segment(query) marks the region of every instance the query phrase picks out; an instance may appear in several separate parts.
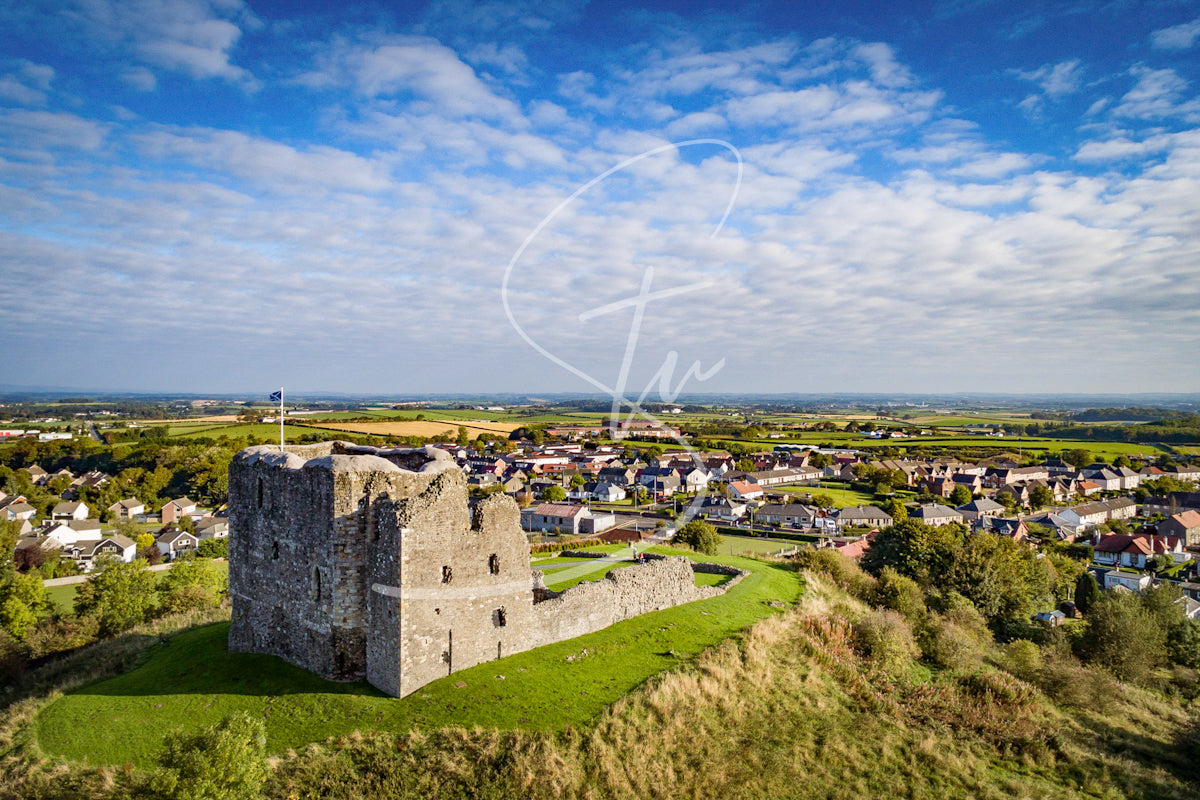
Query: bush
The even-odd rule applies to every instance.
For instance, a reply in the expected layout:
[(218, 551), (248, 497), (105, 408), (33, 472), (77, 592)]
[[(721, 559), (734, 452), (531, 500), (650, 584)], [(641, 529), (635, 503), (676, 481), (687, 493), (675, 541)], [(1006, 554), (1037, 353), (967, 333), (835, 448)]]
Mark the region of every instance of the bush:
[(827, 575), (840, 587), (861, 600), (870, 602), (875, 588), (875, 579), (861, 570), (856, 562), (834, 548), (806, 548), (799, 551), (796, 557), (796, 565), (799, 570), (809, 570)]
[(920, 647), (924, 658), (933, 665), (947, 670), (964, 671), (980, 665), (985, 653), (985, 645), (977, 636), (977, 632), (963, 626), (946, 616), (934, 614), (920, 633)]
[(890, 674), (898, 674), (908, 669), (919, 652), (909, 624), (901, 614), (889, 609), (874, 609), (855, 625), (855, 642), (862, 653), (879, 669)]
[(158, 760), (160, 767), (151, 780), (151, 787), (158, 795), (176, 800), (207, 800), (212, 797), (227, 800), (257, 800), (270, 772), (266, 757), (266, 735), (264, 723), (244, 712), (237, 712), (210, 726), (188, 736), (177, 730), (166, 737), (163, 751)]
[(688, 546), (698, 552), (714, 556), (718, 551), (720, 538), (715, 528), (710, 524), (697, 520), (693, 520), (682, 526), (675, 534), (674, 541)]
[(900, 574), (891, 567), (884, 567), (880, 572), (872, 601), (876, 605), (899, 612), (912, 624), (920, 624), (924, 619), (927, 612), (923, 593), (916, 581)]
[(1152, 612), (1146, 609), (1139, 596), (1108, 593), (1095, 603), (1089, 615), (1087, 632), (1081, 643), (1082, 654), (1090, 662), (1108, 670), (1121, 680), (1145, 683), (1153, 669), (1167, 662), (1167, 635)]
[(206, 558), (228, 558), (229, 546), (229, 542), (228, 538), (212, 539), (205, 539), (200, 541), (196, 553), (199, 557)]

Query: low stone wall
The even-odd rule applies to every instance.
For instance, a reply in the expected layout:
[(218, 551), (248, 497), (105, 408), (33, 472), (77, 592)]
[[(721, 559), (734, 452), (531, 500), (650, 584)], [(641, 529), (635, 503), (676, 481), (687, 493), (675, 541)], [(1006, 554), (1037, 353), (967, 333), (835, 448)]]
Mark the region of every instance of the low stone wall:
[(528, 633), (532, 647), (572, 638), (603, 629), (617, 622), (650, 612), (721, 595), (731, 584), (715, 587), (697, 587), (694, 582), (693, 565), (685, 556), (653, 558), (643, 564), (613, 570), (603, 580), (581, 583), (552, 598), (535, 604), (533, 608), (532, 628)]

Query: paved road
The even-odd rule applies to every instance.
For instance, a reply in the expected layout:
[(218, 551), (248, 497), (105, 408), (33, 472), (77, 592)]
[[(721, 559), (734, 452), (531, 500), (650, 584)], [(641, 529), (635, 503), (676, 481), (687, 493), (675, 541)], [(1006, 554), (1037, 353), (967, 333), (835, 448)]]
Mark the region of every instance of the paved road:
[(98, 442), (103, 442), (103, 439), (99, 432), (98, 428), (94, 422), (89, 422), (89, 433), (92, 438), (93, 439)]

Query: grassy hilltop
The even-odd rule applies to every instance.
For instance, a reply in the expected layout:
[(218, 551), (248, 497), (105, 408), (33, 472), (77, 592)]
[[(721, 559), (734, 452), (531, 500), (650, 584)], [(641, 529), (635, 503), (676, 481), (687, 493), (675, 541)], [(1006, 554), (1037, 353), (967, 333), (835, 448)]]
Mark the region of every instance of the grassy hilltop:
[[(360, 685), (330, 684), (268, 657), (224, 653), (224, 624), (196, 626), (166, 639), (163, 623), (78, 654), (41, 677), (76, 687), (65, 695), (41, 692), (6, 708), (0, 734), (4, 773), (0, 798), (101, 798), (161, 796), (146, 777), (171, 727), (198, 728), (237, 710), (266, 723), (267, 752), (276, 754), (260, 795), (271, 798), (526, 797), (767, 797), (1192, 798), (1200, 794), (1193, 768), (1200, 744), (1192, 698), (1200, 689), (1194, 676), (1158, 673), (1143, 687), (1130, 687), (1047, 646), (997, 645), (965, 617), (942, 627), (953, 634), (923, 657), (903, 616), (869, 604), (871, 579), (851, 566), (828, 558), (811, 560), (808, 573), (737, 558), (754, 573), (726, 596), (641, 617), (585, 637), (465, 670), (398, 701)], [(116, 676), (88, 685), (88, 674)]]

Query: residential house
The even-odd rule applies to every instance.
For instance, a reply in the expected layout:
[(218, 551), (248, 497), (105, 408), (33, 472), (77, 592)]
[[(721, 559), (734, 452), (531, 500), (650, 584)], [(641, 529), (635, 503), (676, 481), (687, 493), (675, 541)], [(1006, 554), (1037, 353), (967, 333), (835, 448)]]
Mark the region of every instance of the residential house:
[(89, 508), (85, 503), (74, 501), (65, 501), (55, 505), (51, 515), (53, 520), (80, 520), (87, 519), (89, 515)]
[(1181, 537), (1187, 546), (1200, 545), (1200, 511), (1188, 510), (1173, 515), (1158, 525), (1158, 531), (1161, 535)]
[(177, 529), (172, 529), (156, 537), (156, 545), (165, 560), (175, 560), (181, 553), (195, 550), (198, 546), (199, 540), (197, 535), (189, 532)]
[(1121, 489), (1124, 481), (1124, 477), (1110, 467), (1098, 465), (1094, 465), (1081, 471), (1081, 477), (1098, 485), (1104, 491), (1117, 491)]
[(974, 521), (986, 516), (998, 516), (1005, 511), (1005, 507), (1001, 504), (987, 498), (982, 498), (963, 505), (958, 506), (956, 509), (966, 521)]
[(627, 492), (623, 487), (615, 484), (600, 481), (595, 484), (591, 495), (592, 499), (602, 502), (607, 502), (611, 503), (623, 500), (627, 497)]
[(118, 519), (135, 519), (140, 516), (145, 514), (145, 504), (135, 498), (129, 498), (118, 501), (106, 509)]
[(1102, 491), (1102, 487), (1096, 482), (1086, 479), (1080, 479), (1076, 485), (1076, 493), (1086, 497), (1093, 495)]
[(1147, 516), (1158, 514), (1169, 516), (1188, 510), (1200, 510), (1200, 492), (1171, 492), (1165, 497), (1148, 497), (1143, 503), (1143, 513)]
[(1102, 537), (1094, 544), (1094, 558), (1097, 563), (1109, 566), (1123, 566), (1144, 569), (1148, 558), (1154, 556), (1154, 548), (1149, 536), (1143, 536), (1120, 534), (1110, 534)]
[(1012, 497), (1015, 504), (1019, 506), (1025, 506), (1029, 505), (1030, 501), (1029, 487), (1023, 484), (1010, 484), (1002, 487), (996, 491), (996, 498), (1006, 494)]
[(630, 486), (637, 481), (637, 471), (624, 466), (611, 466), (601, 469), (598, 475), (598, 480), (617, 486), (624, 487)]
[(985, 532), (1008, 537), (1017, 542), (1023, 541), (1029, 537), (1028, 527), (1025, 520), (1005, 518), (988, 514), (975, 518), (973, 528), (979, 532)]
[(27, 472), (33, 485), (44, 485), (48, 480), (48, 473), (37, 464), (23, 468), (23, 471)]
[(521, 519), (524, 530), (531, 531), (557, 532), (568, 535), (580, 535), (586, 533), (598, 532), (615, 526), (615, 517), (611, 514), (592, 512), (587, 506), (561, 503), (542, 503), (537, 506), (521, 511)]
[(798, 528), (805, 527), (811, 527), (818, 514), (817, 509), (803, 504), (789, 503), (785, 504), (766, 504), (755, 513), (755, 520), (765, 524)]
[(1147, 573), (1127, 572), (1116, 569), (1112, 569), (1104, 574), (1102, 583), (1104, 589), (1108, 590), (1120, 588), (1135, 592), (1141, 592), (1149, 588), (1152, 584), (1152, 577)]
[(918, 520), (933, 527), (962, 522), (962, 515), (954, 509), (938, 504), (924, 504), (909, 512), (909, 518)]
[(17, 495), (12, 498), (13, 502), (8, 503), (0, 507), (0, 518), (9, 521), (21, 520), (26, 521), (32, 520), (36, 515), (36, 508), (25, 501), (25, 497)]
[(198, 538), (202, 540), (227, 538), (229, 535), (229, 521), (228, 517), (208, 517), (196, 523), (196, 531)]
[(104, 556), (111, 557), (125, 563), (131, 563), (136, 556), (136, 543), (128, 538), (120, 534), (115, 534), (110, 537), (86, 543), (81, 543), (72, 549), (72, 554), (82, 570), (86, 572), (94, 568), (96, 560)]
[(858, 527), (882, 528), (891, 526), (893, 521), (892, 516), (872, 505), (843, 508), (837, 513), (837, 524), (839, 528)]
[(699, 491), (707, 486), (710, 480), (708, 472), (698, 467), (694, 466), (690, 468), (684, 468), (680, 470), (681, 477), (683, 482), (683, 490), (690, 494)]
[(729, 487), (735, 498), (743, 501), (759, 499), (763, 497), (763, 489), (759, 484), (746, 481), (735, 480), (729, 483)]
[(189, 515), (196, 511), (196, 503), (185, 496), (180, 498), (169, 501), (162, 507), (161, 514), (161, 522), (164, 524), (172, 524)]
[(722, 522), (735, 523), (747, 514), (747, 504), (736, 500), (732, 500), (721, 495), (709, 495), (704, 500), (700, 510), (710, 519)]

